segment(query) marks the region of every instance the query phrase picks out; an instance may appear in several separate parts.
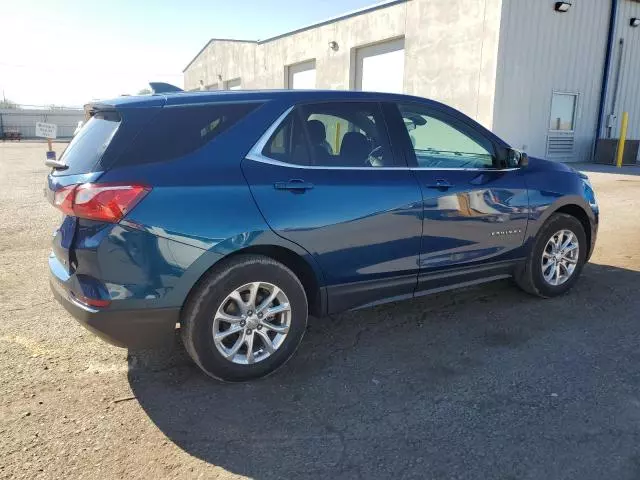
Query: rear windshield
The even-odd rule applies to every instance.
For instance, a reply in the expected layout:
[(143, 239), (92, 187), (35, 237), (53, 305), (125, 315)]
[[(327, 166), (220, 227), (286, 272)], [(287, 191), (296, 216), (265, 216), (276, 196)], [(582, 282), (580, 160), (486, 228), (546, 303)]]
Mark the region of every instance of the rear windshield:
[(230, 128), (240, 120), (257, 108), (260, 103), (215, 103), (217, 104), (183, 106), (175, 107), (163, 107), (160, 111), (135, 138), (118, 163), (127, 165), (160, 162), (179, 158), (197, 150)]
[(102, 156), (112, 139), (120, 124), (120, 117), (114, 112), (99, 112), (92, 116), (88, 121), (74, 137), (62, 155), (60, 161), (68, 166), (68, 169), (55, 171), (56, 175), (69, 175), (89, 173), (91, 172)]

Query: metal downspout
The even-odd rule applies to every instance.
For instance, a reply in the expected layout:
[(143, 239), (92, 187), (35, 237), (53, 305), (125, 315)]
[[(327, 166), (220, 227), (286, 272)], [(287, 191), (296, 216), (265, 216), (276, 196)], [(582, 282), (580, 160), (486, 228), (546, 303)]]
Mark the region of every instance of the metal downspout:
[(602, 87), (600, 97), (598, 112), (597, 123), (593, 148), (593, 154), (595, 157), (595, 151), (598, 139), (600, 138), (602, 127), (604, 120), (604, 112), (606, 103), (606, 99), (609, 81), (611, 60), (614, 40), (614, 34), (619, 0), (612, 0), (611, 10), (607, 40), (605, 58), (605, 62), (602, 79)]

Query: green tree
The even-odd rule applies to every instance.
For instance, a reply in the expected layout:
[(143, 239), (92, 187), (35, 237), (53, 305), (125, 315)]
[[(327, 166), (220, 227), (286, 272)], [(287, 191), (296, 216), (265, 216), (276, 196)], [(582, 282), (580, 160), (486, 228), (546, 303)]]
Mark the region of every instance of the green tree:
[(139, 90), (137, 94), (138, 95), (148, 95), (152, 93), (150, 89), (148, 88), (144, 88), (140, 90)]

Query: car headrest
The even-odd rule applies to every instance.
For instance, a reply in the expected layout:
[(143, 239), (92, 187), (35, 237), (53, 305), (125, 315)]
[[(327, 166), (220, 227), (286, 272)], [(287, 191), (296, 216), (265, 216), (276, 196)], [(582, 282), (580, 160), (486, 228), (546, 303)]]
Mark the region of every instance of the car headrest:
[(324, 142), (326, 138), (326, 129), (324, 125), (321, 121), (317, 120), (307, 120), (307, 129), (312, 143), (317, 144)]
[(370, 152), (370, 146), (368, 141), (364, 134), (357, 132), (347, 132), (343, 137), (340, 150), (340, 154), (343, 163), (355, 165), (360, 165), (364, 163)]

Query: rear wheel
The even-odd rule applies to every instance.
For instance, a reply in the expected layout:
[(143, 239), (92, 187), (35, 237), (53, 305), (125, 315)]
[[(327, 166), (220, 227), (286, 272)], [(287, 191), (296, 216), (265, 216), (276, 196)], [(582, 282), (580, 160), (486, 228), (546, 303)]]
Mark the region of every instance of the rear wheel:
[(524, 290), (531, 294), (547, 298), (560, 295), (571, 289), (576, 282), (586, 261), (587, 249), (586, 235), (582, 224), (574, 217), (566, 214), (557, 213), (551, 216), (540, 230), (533, 247), (524, 266), (517, 271), (515, 277), (516, 283)]
[(189, 300), (181, 318), (182, 338), (188, 352), (192, 358), (204, 372), (213, 377), (225, 381), (242, 381), (268, 375), (284, 364), (293, 354), (301, 340), (307, 325), (307, 301), (304, 289), (295, 274), (285, 266), (267, 257), (252, 255), (241, 255), (223, 263), (210, 274)]

